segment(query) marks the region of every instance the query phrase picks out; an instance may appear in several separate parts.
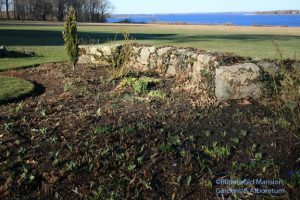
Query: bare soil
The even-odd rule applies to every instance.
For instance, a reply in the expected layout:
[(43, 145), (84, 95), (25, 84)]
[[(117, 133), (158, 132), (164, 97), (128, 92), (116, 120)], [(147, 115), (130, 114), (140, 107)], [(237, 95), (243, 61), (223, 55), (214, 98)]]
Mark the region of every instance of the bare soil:
[(200, 101), (199, 95), (182, 90), (174, 90), (176, 83), (175, 78), (165, 78), (158, 75), (141, 74), (145, 76), (154, 76), (163, 79), (155, 88), (167, 94), (166, 98), (151, 98), (144, 92), (137, 94), (129, 88), (121, 89), (117, 86), (121, 80), (110, 80), (108, 70), (104, 67), (78, 66), (74, 72), (67, 64), (46, 64), (36, 68), (15, 71), (1, 72), (1, 75), (21, 77), (35, 82), (43, 87), (43, 92), (22, 101), (0, 106), (0, 199), (7, 199), (214, 199), (233, 199), (230, 194), (221, 195), (216, 192), (218, 188), (229, 188), (234, 186), (216, 184), (218, 179), (270, 179), (283, 180), (285, 185), (259, 185), (235, 186), (241, 188), (283, 188), (286, 192), (282, 194), (237, 194), (237, 199), (298, 199), (300, 195), (299, 184), (300, 158), (300, 148), (299, 133), (292, 132), (282, 124), (271, 109), (254, 100), (241, 100), (221, 102), (214, 106), (204, 107)]

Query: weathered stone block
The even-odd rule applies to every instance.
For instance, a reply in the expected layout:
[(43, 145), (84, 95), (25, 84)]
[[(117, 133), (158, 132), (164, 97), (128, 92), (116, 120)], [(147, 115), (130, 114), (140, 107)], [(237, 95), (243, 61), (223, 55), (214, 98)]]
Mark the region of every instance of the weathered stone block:
[(142, 47), (140, 54), (138, 58), (139, 63), (141, 63), (143, 65), (149, 65), (149, 59), (151, 54), (155, 52), (156, 48), (154, 47), (144, 47), (143, 49)]
[(278, 72), (279, 68), (279, 67), (276, 63), (268, 62), (260, 62), (256, 64), (261, 67), (262, 70), (266, 73), (270, 75), (274, 75)]
[(173, 48), (171, 47), (165, 47), (161, 48), (157, 50), (157, 55), (159, 56), (163, 56), (161, 55), (165, 54)]
[(216, 58), (211, 55), (207, 54), (199, 54), (201, 55), (197, 55), (197, 57), (194, 63), (193, 62), (192, 71), (192, 78), (194, 82), (199, 80), (202, 79), (201, 74), (202, 71), (205, 70), (209, 70), (209, 65), (211, 64), (215, 64), (214, 61), (215, 59)]
[(216, 87), (215, 92), (216, 97), (220, 100), (237, 99), (248, 98), (252, 98), (257, 99), (261, 97), (262, 93), (262, 86), (260, 68), (256, 65), (252, 63), (247, 63), (243, 64), (239, 64), (231, 66), (223, 66), (216, 69), (215, 82)]
[(78, 63), (81, 64), (91, 63), (91, 56), (87, 55), (81, 55), (78, 60)]

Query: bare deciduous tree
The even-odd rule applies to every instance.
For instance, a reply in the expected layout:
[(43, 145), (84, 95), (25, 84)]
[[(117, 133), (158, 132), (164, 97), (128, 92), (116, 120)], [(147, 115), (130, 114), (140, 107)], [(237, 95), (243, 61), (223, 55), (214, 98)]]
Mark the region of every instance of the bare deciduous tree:
[(10, 19), (9, 13), (12, 12), (14, 13), (14, 19), (19, 20), (52, 20), (63, 21), (67, 10), (70, 6), (74, 7), (77, 17), (77, 21), (96, 22), (106, 22), (107, 18), (111, 13), (113, 8), (109, 0), (0, 0), (1, 2), (5, 1), (6, 13), (6, 18)]

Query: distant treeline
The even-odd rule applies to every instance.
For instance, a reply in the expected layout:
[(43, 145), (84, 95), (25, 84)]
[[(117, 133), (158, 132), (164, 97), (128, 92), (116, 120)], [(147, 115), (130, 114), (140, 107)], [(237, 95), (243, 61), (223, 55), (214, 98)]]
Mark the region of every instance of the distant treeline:
[(266, 11), (256, 12), (256, 14), (280, 14), (278, 15), (283, 14), (300, 14), (300, 10), (278, 10), (276, 11)]
[(67, 12), (68, 6), (73, 6), (76, 11), (77, 21), (86, 22), (105, 22), (110, 15), (112, 11), (113, 7), (109, 0), (0, 0), (0, 19), (15, 20), (26, 20), (59, 21), (63, 21)]

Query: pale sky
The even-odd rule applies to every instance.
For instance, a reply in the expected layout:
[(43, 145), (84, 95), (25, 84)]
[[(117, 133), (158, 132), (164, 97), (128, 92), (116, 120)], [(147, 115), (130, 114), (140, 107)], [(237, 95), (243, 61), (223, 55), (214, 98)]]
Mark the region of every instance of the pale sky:
[(277, 10), (300, 9), (300, 0), (110, 0), (115, 8), (113, 14), (145, 14), (168, 13), (188, 13), (223, 12), (250, 11), (262, 11)]

